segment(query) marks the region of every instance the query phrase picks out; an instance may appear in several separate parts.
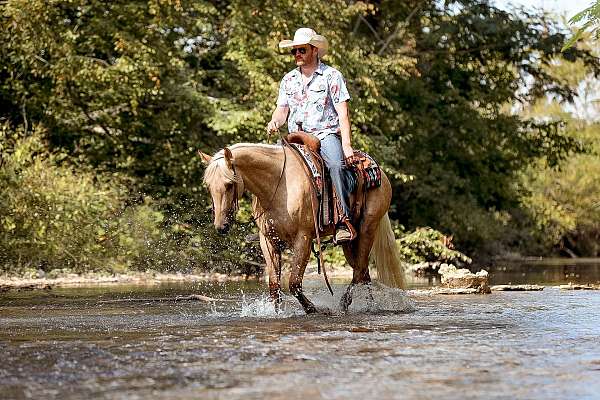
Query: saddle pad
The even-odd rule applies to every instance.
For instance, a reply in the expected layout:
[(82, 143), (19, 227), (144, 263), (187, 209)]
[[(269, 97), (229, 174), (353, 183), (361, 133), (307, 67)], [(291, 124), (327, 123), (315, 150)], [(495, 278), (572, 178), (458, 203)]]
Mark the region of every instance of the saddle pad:
[(365, 190), (367, 190), (381, 186), (381, 170), (378, 164), (371, 156), (364, 152), (359, 150), (355, 150), (354, 155), (348, 164), (353, 171), (358, 175), (363, 177)]

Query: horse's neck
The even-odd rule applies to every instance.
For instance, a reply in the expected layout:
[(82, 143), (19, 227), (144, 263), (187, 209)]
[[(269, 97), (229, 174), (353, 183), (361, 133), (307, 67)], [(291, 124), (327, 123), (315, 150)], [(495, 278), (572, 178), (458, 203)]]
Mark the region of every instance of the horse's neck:
[(236, 170), (243, 178), (246, 189), (258, 197), (261, 202), (269, 201), (276, 188), (282, 172), (284, 157), (284, 152), (282, 147), (275, 146), (255, 145), (240, 145), (232, 149)]

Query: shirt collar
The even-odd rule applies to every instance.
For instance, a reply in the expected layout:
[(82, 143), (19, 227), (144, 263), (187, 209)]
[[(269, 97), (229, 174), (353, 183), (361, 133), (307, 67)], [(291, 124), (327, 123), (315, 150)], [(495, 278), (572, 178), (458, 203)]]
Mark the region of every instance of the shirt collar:
[[(315, 73), (320, 74), (318, 75), (323, 75), (324, 71), (325, 71), (326, 65), (319, 60), (318, 63), (318, 65), (315, 71)], [(295, 70), (297, 75), (300, 76), (301, 72), (300, 67), (297, 67)]]

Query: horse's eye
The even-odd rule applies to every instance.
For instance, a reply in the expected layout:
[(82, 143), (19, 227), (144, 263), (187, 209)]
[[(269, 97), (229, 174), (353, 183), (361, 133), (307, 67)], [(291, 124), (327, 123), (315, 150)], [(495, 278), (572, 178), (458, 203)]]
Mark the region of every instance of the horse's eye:
[(226, 190), (230, 190), (233, 186), (233, 183), (229, 182), (227, 183), (225, 183), (225, 188)]

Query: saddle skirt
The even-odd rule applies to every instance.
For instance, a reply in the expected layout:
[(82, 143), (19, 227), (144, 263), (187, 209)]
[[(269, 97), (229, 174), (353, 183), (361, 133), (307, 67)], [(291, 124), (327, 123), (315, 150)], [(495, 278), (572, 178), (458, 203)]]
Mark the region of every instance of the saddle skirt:
[[(342, 222), (342, 207), (338, 200), (339, 196), (336, 192), (324, 163), (318, 151), (314, 151), (315, 145), (309, 146), (295, 142), (289, 144), (301, 157), (311, 176), (313, 187), (316, 193), (319, 204), (318, 220), (320, 231), (331, 225)], [(375, 160), (365, 152), (354, 150), (354, 156), (346, 160), (346, 166), (353, 176), (353, 184), (349, 192), (355, 196), (350, 196), (351, 220), (354, 224), (359, 220), (366, 198), (366, 191), (381, 186), (381, 169)]]

